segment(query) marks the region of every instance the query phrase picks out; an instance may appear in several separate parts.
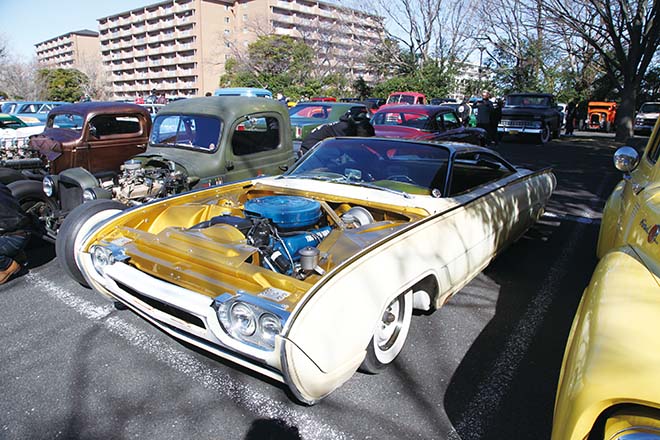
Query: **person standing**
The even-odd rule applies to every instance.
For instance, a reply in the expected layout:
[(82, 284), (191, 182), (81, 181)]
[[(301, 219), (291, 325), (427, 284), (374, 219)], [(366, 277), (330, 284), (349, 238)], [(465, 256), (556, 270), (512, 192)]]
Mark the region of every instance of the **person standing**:
[(9, 280), (11, 276), (17, 273), (21, 270), (21, 265), (15, 260), (18, 255), (21, 254), (29, 239), (32, 222), (28, 214), (24, 211), (7, 186), (0, 182), (0, 284), (3, 284)]
[(363, 109), (355, 108), (348, 111), (340, 117), (338, 121), (321, 125), (312, 130), (303, 140), (300, 147), (299, 154), (301, 156), (319, 142), (330, 137), (342, 137), (351, 136), (369, 137), (375, 135), (375, 130), (369, 119), (367, 114)]
[(575, 101), (570, 101), (566, 107), (566, 111), (565, 132), (566, 136), (573, 136), (575, 125), (575, 120), (576, 116), (577, 108)]
[(481, 100), (476, 103), (477, 115), (476, 114), (477, 122), (477, 127), (484, 129), (487, 133), (489, 142), (494, 142), (495, 138), (493, 131), (493, 127), (492, 122), (494, 118), (494, 108), (492, 103), (490, 100), (491, 94), (487, 91), (483, 91)]

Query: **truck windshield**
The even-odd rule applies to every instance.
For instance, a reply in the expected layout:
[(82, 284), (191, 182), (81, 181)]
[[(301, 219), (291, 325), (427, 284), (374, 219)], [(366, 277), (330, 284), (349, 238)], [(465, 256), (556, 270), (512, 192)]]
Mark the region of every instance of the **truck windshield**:
[(217, 147), (220, 136), (222, 124), (220, 120), (216, 118), (208, 116), (190, 115), (162, 115), (158, 114), (154, 120), (154, 124), (150, 138), (150, 144), (158, 146), (189, 148), (207, 151), (214, 151)]
[(415, 97), (410, 95), (402, 94), (396, 94), (394, 95), (390, 95), (388, 98), (387, 103), (390, 104), (394, 103), (413, 104), (415, 103)]
[(646, 103), (641, 106), (640, 111), (640, 112), (645, 113), (659, 113), (660, 111), (660, 103)]
[(84, 127), (85, 120), (83, 116), (73, 113), (64, 113), (60, 114), (57, 114), (50, 117), (47, 124), (47, 128), (61, 128), (74, 130), (79, 131)]
[(550, 102), (549, 98), (545, 96), (523, 95), (513, 95), (506, 98), (505, 106), (510, 107), (522, 106), (523, 107), (550, 107)]

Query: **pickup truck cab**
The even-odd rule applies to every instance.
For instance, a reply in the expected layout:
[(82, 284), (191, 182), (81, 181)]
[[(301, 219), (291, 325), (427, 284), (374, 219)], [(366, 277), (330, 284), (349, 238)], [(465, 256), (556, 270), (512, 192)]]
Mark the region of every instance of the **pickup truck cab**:
[(660, 124), (656, 123), (655, 128), (644, 151), (640, 154), (633, 147), (622, 147), (614, 153), (614, 164), (623, 174), (623, 179), (616, 185), (604, 208), (596, 254), (600, 260), (583, 295), (571, 328), (563, 360), (555, 405), (552, 440), (657, 438), (660, 431), (660, 352), (657, 347), (660, 330)]
[(408, 104), (412, 104), (427, 105), (427, 99), (425, 95), (421, 93), (415, 92), (394, 92), (389, 95), (385, 104), (383, 105)]
[(151, 128), (151, 117), (145, 108), (135, 104), (112, 102), (85, 102), (58, 106), (51, 110), (43, 133), (31, 135), (27, 144), (3, 144), (4, 148), (2, 155), (7, 158), (0, 164), (5, 168), (0, 168), (0, 180), (7, 184), (24, 208), (46, 222), (57, 208), (57, 199), (43, 195), (42, 180), (46, 175), (60, 173), (68, 169), (81, 167), (93, 174), (116, 174), (125, 160), (141, 152), (145, 151)]
[(56, 207), (45, 221), (46, 229), (50, 237), (55, 237), (66, 215), (84, 202), (97, 199), (113, 200), (120, 206), (133, 206), (193, 189), (242, 180), (263, 175), (279, 175), (295, 162), (291, 138), (290, 119), (286, 108), (275, 100), (251, 97), (212, 96), (175, 101), (162, 108), (155, 117), (148, 144), (139, 154), (123, 159), (123, 163), (117, 166), (117, 172), (93, 172), (84, 167), (69, 168), (60, 173), (46, 176), (43, 181), (43, 195), (56, 202)]
[(518, 136), (523, 135), (533, 135), (540, 144), (545, 144), (553, 138), (558, 138), (560, 134), (562, 117), (553, 95), (542, 93), (514, 93), (506, 96), (501, 118), (498, 127), (498, 132), (501, 136), (508, 135)]

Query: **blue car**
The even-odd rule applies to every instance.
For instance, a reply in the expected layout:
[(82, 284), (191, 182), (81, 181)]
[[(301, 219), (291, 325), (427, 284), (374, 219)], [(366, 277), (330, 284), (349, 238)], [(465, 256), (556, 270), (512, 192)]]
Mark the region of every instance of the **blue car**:
[(273, 98), (272, 92), (266, 89), (245, 87), (236, 87), (234, 88), (219, 88), (215, 90), (214, 95), (217, 96), (249, 96), (254, 97)]
[(52, 108), (66, 103), (67, 102), (49, 101), (19, 101), (15, 102), (7, 102), (2, 104), (2, 111), (6, 113), (12, 114), (18, 117), (28, 125), (45, 125), (48, 114)]

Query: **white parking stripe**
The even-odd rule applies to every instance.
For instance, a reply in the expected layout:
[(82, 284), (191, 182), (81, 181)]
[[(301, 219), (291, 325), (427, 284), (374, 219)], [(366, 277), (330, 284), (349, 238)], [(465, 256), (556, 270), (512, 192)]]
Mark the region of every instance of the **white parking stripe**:
[(352, 437), (320, 421), (316, 420), (308, 414), (286, 407), (280, 403), (256, 391), (249, 386), (235, 381), (225, 373), (205, 365), (192, 356), (163, 343), (154, 337), (117, 316), (109, 315), (116, 309), (111, 305), (98, 307), (37, 274), (28, 273), (25, 280), (38, 287), (45, 293), (61, 302), (89, 320), (98, 321), (112, 333), (121, 337), (131, 345), (140, 349), (164, 363), (174, 370), (183, 374), (205, 387), (231, 399), (243, 408), (261, 418), (278, 419), (297, 428), (303, 439), (348, 439)]

